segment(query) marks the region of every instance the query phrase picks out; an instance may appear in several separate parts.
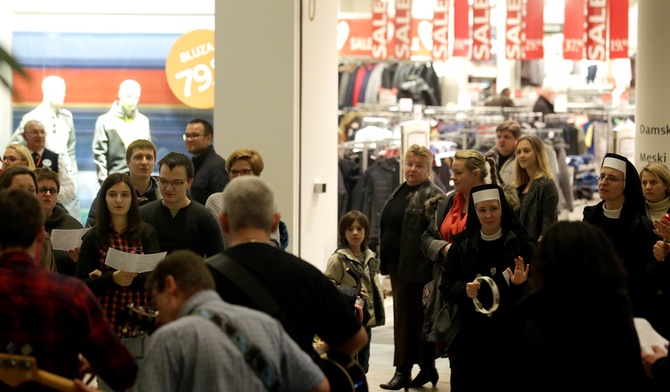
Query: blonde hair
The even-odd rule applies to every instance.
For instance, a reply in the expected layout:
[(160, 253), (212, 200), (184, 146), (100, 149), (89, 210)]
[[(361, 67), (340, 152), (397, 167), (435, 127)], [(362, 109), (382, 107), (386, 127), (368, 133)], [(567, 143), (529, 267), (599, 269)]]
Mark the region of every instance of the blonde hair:
[(419, 157), (423, 159), (427, 167), (430, 168), (432, 167), (433, 155), (431, 151), (428, 148), (414, 144), (409, 147), (406, 152), (405, 156), (405, 160), (406, 160), (413, 156)]
[(640, 172), (640, 178), (643, 172), (647, 171), (655, 175), (664, 183), (666, 188), (665, 193), (666, 197), (670, 196), (670, 169), (663, 164), (655, 162), (656, 163), (651, 163), (644, 167)]
[(6, 147), (6, 149), (12, 149), (16, 151), (27, 163), (26, 167), (28, 167), (31, 171), (36, 169), (35, 163), (30, 152), (27, 147), (19, 144), (11, 144)]
[(517, 141), (517, 150), (520, 143), (525, 140), (529, 142), (533, 151), (536, 155), (537, 167), (536, 173), (532, 179), (529, 176), (527, 171), (520, 166), (518, 159), (515, 159), (514, 180), (514, 186), (518, 187), (528, 183), (533, 180), (537, 180), (542, 178), (553, 179), (553, 176), (549, 167), (547, 154), (545, 148), (544, 143), (541, 138), (535, 135), (524, 135)]
[(466, 150), (460, 150), (455, 153), (454, 160), (459, 159), (464, 160), (466, 169), (474, 174), (476, 170), (480, 170), (480, 179), (482, 183), (485, 183), (485, 179), (488, 175), (489, 171), (486, 166), (487, 161), (489, 164), (491, 175), (491, 184), (498, 184), (498, 177), (494, 159), (490, 157), (486, 157), (479, 151), (471, 149)]

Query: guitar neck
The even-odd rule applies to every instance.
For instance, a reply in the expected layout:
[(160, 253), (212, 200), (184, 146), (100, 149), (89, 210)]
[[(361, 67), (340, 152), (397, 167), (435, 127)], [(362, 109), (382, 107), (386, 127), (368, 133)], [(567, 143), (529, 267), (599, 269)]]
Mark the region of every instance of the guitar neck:
[(76, 392), (78, 391), (73, 380), (45, 371), (41, 370), (37, 370), (35, 377), (35, 381), (43, 385), (54, 389), (58, 391), (65, 392)]

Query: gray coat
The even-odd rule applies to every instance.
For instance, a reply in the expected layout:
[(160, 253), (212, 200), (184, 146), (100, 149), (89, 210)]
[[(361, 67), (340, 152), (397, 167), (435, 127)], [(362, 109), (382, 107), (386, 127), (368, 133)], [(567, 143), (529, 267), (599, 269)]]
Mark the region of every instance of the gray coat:
[[(533, 181), (528, 192), (522, 199), (519, 217), (520, 222), (530, 235), (539, 240), (541, 235), (548, 229), (548, 227), (557, 221), (558, 192), (553, 179), (544, 178)], [(520, 198), (524, 185), (518, 188)]]

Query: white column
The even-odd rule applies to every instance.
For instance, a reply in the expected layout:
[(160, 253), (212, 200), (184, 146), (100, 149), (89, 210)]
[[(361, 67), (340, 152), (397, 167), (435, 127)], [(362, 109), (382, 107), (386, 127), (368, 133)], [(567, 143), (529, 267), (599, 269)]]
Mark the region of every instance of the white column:
[(668, 165), (668, 156), (670, 152), (670, 111), (667, 106), (670, 101), (670, 76), (667, 71), (670, 63), (670, 52), (664, 49), (670, 36), (670, 26), (667, 22), (667, 16), (670, 12), (670, 1), (664, 0), (645, 0), (638, 2), (638, 30), (637, 43), (638, 51), (636, 65), (636, 108), (635, 165), (639, 170), (651, 162), (659, 162)]
[[(256, 148), (263, 157), (266, 165), (262, 177), (270, 182), (275, 190), (279, 210), (290, 231), (290, 251), (323, 269), (328, 257), (336, 247), (337, 233), (337, 55), (336, 40), (338, 3), (310, 0), (301, 0), (271, 2), (260, 0), (216, 0), (216, 33), (215, 148), (224, 158), (236, 148)], [(315, 183), (326, 184), (326, 193), (315, 193)]]
[[(4, 153), (5, 147), (8, 143), (13, 131), (11, 95), (4, 85), (0, 85), (0, 150)], [(12, 24), (11, 22), (14, 11), (12, 2), (6, 2), (0, 9), (0, 46), (7, 51), (11, 53)], [(11, 71), (10, 67), (6, 65), (0, 66), (0, 75), (7, 80), (11, 80)]]

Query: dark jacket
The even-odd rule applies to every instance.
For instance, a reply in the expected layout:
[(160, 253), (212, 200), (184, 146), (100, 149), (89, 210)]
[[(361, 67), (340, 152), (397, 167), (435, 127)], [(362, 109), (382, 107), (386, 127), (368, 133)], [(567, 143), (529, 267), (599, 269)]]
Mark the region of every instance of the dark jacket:
[(653, 225), (645, 215), (641, 215), (635, 210), (624, 204), (619, 219), (610, 219), (605, 217), (603, 213), (604, 200), (596, 205), (585, 207), (583, 213), (583, 221), (601, 228), (610, 240), (623, 263), (629, 276), (629, 291), (632, 302), (634, 316), (646, 318), (653, 323), (654, 318), (655, 287), (652, 273), (657, 263), (653, 255), (653, 247), (656, 241), (660, 239), (653, 232)]
[(534, 104), (532, 111), (535, 112), (539, 112), (543, 113), (543, 115), (555, 113), (554, 109), (554, 105), (548, 100), (544, 97), (540, 95)]
[[(450, 242), (444, 240), (440, 232), (441, 225), (448, 211), (451, 209), (456, 192), (452, 191), (446, 195), (439, 195), (428, 201), (428, 203), (439, 203), (436, 208), (433, 208), (434, 213), (430, 214), (430, 221), (420, 238), (420, 245), (422, 253), (431, 260), (438, 261), (444, 258), (439, 251)], [(427, 209), (431, 208), (429, 205)]]
[[(475, 315), (476, 311), (472, 299), (468, 298), (465, 291), (465, 283), (472, 282), (480, 271), (476, 270), (475, 263), (480, 245), (482, 241), (479, 233), (466, 230), (453, 236), (454, 242), (447, 255), (442, 265), (442, 273), (441, 282), (438, 286), (444, 303), (450, 308), (450, 325), (444, 338), (445, 345), (444, 350), (448, 351), (450, 346), (458, 335), (463, 322)], [(515, 266), (514, 259), (520, 255), (526, 263), (530, 263), (535, 245), (534, 239), (518, 228), (510, 229), (503, 228), (504, 252), (499, 259), (501, 264), (514, 270)], [(522, 297), (525, 284), (517, 285), (506, 285), (502, 272), (505, 270), (498, 266), (496, 273), (492, 277), (500, 290), (500, 306), (492, 317), (509, 317), (514, 304)], [(482, 275), (491, 276), (491, 272)]]
[[(79, 229), (83, 228), (82, 224), (76, 219), (67, 213), (65, 209), (59, 205), (55, 205), (51, 216), (45, 220), (45, 229), (50, 236), (54, 228), (63, 230), (74, 229)], [(54, 258), (56, 263), (57, 271), (65, 275), (74, 276), (75, 272), (76, 264), (69, 256), (67, 252), (62, 250), (54, 250)]]
[(199, 155), (192, 158), (194, 166), (194, 175), (193, 182), (189, 190), (191, 198), (204, 206), (208, 197), (213, 193), (222, 192), (229, 181), (229, 176), (225, 169), (226, 163), (225, 159), (218, 155), (214, 150), (213, 146), (209, 146), (208, 149)]
[[(405, 282), (426, 283), (432, 279), (433, 261), (421, 253), (419, 238), (425, 230), (429, 222), (425, 214), (425, 202), (432, 197), (444, 193), (431, 181), (427, 179), (414, 194), (410, 200), (404, 215), (401, 231), (401, 249), (399, 257), (399, 265), (397, 271), (397, 275), (402, 278)], [(386, 202), (384, 207), (392, 200), (404, 184), (400, 184), (393, 192)], [(383, 230), (379, 236), (383, 236)], [(381, 262), (383, 265), (384, 261), (382, 258)], [(383, 229), (383, 224), (379, 226)]]
[[(529, 190), (522, 199), (519, 215), (519, 219), (521, 223), (530, 235), (537, 239), (546, 231), (549, 226), (557, 221), (557, 210), (559, 198), (556, 186), (553, 180), (547, 178), (543, 178), (532, 182)], [(523, 186), (518, 190), (521, 192)]]

